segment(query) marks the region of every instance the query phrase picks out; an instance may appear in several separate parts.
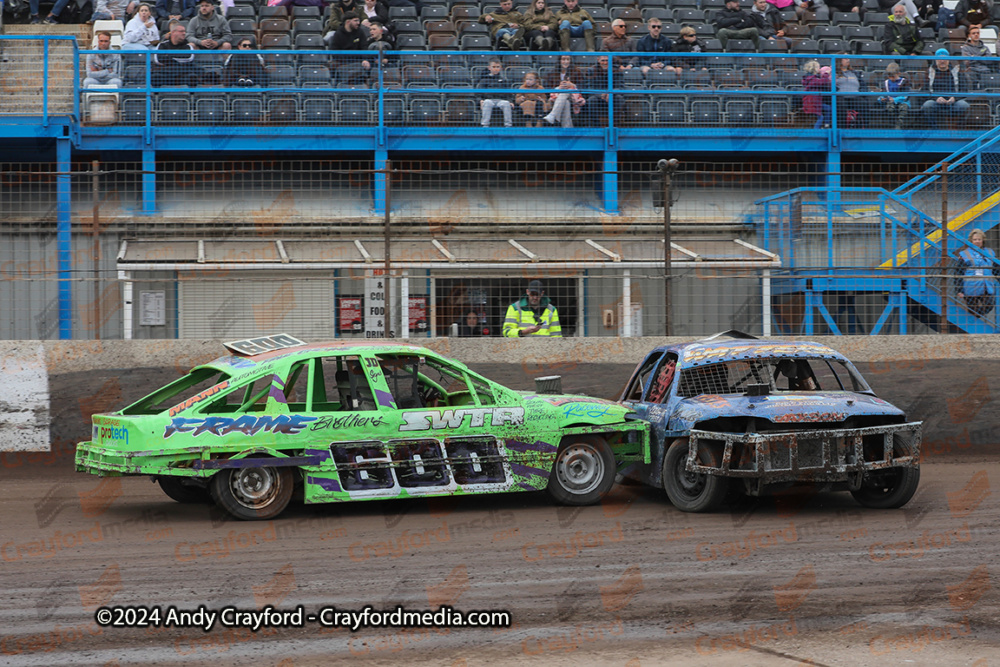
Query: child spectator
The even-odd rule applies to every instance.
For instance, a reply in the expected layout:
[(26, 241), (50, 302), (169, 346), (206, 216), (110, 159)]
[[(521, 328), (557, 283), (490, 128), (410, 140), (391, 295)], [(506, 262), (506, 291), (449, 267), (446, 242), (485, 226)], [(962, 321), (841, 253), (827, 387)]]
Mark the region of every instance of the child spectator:
[[(806, 63), (803, 69), (807, 73), (803, 78), (803, 86), (806, 91), (831, 91), (830, 67), (821, 67), (818, 61), (813, 60)], [(830, 124), (831, 105), (828, 100), (830, 96), (806, 95), (803, 99), (803, 113), (818, 116), (813, 129), (828, 128)]]
[[(503, 114), (505, 127), (512, 127), (512, 105), (507, 95), (497, 94), (479, 101), (482, 112), (481, 126), (486, 127), (490, 126), (493, 109), (499, 107)], [(502, 65), (499, 59), (493, 57), (489, 62), (488, 71), (482, 74), (477, 82), (476, 87), (482, 89), (501, 89), (508, 88), (508, 83), (503, 79)]]
[[(515, 103), (519, 108), (526, 120), (526, 127), (542, 127), (541, 114), (547, 112), (550, 108), (548, 96), (543, 93), (531, 92), (518, 92), (515, 97)], [(543, 89), (534, 71), (527, 71), (519, 89), (527, 91)]]
[(885, 70), (886, 78), (883, 84), (883, 89), (888, 95), (877, 98), (883, 105), (891, 120), (894, 120), (894, 128), (899, 130), (904, 128), (909, 111), (909, 104), (907, 96), (903, 94), (909, 90), (909, 81), (900, 74), (900, 68), (898, 63), (892, 62), (887, 65)]

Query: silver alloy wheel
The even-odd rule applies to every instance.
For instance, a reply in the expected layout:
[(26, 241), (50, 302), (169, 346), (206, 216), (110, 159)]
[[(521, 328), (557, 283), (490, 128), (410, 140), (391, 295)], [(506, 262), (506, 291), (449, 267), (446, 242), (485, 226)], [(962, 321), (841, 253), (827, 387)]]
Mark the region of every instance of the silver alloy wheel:
[(604, 477), (604, 462), (599, 452), (590, 443), (577, 443), (565, 449), (561, 454), (557, 462), (556, 470), (560, 484), (568, 491), (575, 494), (587, 494), (597, 488)]

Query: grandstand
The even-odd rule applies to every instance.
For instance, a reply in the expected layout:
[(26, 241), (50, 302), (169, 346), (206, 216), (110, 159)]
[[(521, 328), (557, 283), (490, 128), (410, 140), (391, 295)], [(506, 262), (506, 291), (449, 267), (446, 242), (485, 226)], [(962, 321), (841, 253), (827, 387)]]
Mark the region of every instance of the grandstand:
[[(924, 56), (888, 57), (879, 40), (887, 15), (871, 0), (857, 14), (785, 15), (787, 40), (720, 43), (712, 22), (722, 0), (584, 0), (601, 40), (619, 17), (636, 38), (655, 17), (672, 40), (691, 25), (705, 45), (705, 53), (685, 53), (682, 68), (641, 72), (636, 52), (593, 53), (576, 37), (570, 55), (586, 102), (567, 127), (531, 121), (518, 107), (508, 129), (497, 110), (491, 127), (481, 127), (480, 98), (516, 94), (527, 71), (558, 83), (562, 52), (494, 51), (479, 15), (494, 5), (464, 1), (426, 2), (422, 11), (391, 7), (398, 48), (384, 53), (324, 50), (324, 13), (314, 7), (267, 7), (240, 0), (226, 16), (234, 37), (253, 36), (267, 76), (251, 86), (227, 85), (225, 57), (197, 51), (198, 84), (164, 79), (151, 51), (122, 51), (122, 87), (83, 89), (85, 62), (95, 43), (89, 26), (7, 25), (0, 39), (0, 147), (3, 167), (4, 311), (18, 314), (0, 330), (0, 338), (238, 337), (285, 328), (309, 337), (384, 335), (380, 318), (357, 316), (381, 305), (357, 301), (389, 270), (391, 329), (394, 336), (447, 335), (463, 310), (474, 309), (496, 335), (504, 309), (532, 276), (544, 277), (572, 336), (664, 334), (664, 302), (670, 285), (672, 334), (696, 335), (734, 327), (766, 334), (995, 332), (996, 311), (978, 318), (958, 298), (953, 263), (977, 226), (995, 248), (995, 127), (1000, 119), (1000, 73), (977, 74), (957, 96), (969, 111), (936, 119), (923, 112), (935, 60), (968, 68), (959, 54), (965, 31), (920, 28)], [(682, 160), (673, 182), (671, 280), (663, 281), (663, 194), (655, 165), (664, 156)], [(909, 84), (906, 122), (882, 100), (886, 66), (896, 61)], [(491, 58), (499, 57), (509, 89), (485, 90), (477, 86)], [(833, 70), (828, 90), (808, 90), (804, 82), (812, 60)], [(862, 84), (858, 92), (838, 89), (844, 60)], [(826, 119), (806, 112), (810, 96), (830, 105)], [(995, 49), (995, 32), (983, 41)]]

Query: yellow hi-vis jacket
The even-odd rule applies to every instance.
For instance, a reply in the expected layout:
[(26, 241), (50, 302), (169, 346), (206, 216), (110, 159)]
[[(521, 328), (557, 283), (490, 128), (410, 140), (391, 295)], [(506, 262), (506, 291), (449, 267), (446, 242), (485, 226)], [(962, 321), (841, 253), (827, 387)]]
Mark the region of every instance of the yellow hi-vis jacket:
[(502, 330), (503, 337), (518, 337), (521, 330), (525, 328), (541, 324), (541, 329), (530, 335), (537, 336), (562, 337), (561, 328), (558, 317), (557, 309), (552, 305), (548, 297), (542, 297), (540, 304), (542, 310), (539, 321), (535, 319), (535, 315), (528, 303), (526, 295), (508, 307)]

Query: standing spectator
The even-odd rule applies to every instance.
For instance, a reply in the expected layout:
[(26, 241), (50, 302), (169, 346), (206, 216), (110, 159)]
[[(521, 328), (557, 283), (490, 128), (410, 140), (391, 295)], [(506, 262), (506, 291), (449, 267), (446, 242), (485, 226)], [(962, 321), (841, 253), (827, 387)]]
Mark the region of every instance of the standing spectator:
[(546, 5), (546, 0), (534, 0), (529, 10), (522, 15), (522, 25), (525, 30), (524, 38), (530, 50), (550, 51), (555, 50), (555, 43), (558, 25), (555, 15)]
[[(803, 88), (807, 91), (818, 92), (831, 90), (830, 67), (821, 67), (818, 61), (813, 60), (806, 63), (803, 69), (806, 73), (803, 79)], [(828, 101), (829, 97), (814, 94), (803, 96), (803, 113), (818, 116), (813, 129), (828, 128), (830, 124), (831, 106)]]
[(981, 39), (981, 28), (978, 24), (968, 28), (968, 37), (961, 47), (961, 55), (972, 59), (966, 65), (971, 87), (979, 87), (980, 81), (995, 70), (990, 63), (983, 59), (993, 57), (987, 46)]
[[(496, 94), (490, 97), (480, 100), (482, 116), (481, 123), (482, 127), (489, 127), (494, 108), (500, 108), (503, 114), (505, 127), (512, 127), (512, 105), (507, 94)], [(477, 81), (476, 86), (478, 88), (491, 90), (496, 89), (504, 89), (510, 87), (503, 77), (502, 65), (499, 59), (494, 57), (489, 61), (488, 70), (481, 75)]]
[(956, 19), (958, 24), (968, 26), (977, 25), (981, 26), (988, 25), (992, 23), (991, 11), (993, 6), (992, 0), (960, 0), (958, 4), (955, 8)]
[(997, 276), (1000, 276), (1000, 266), (993, 250), (984, 246), (985, 235), (981, 229), (976, 228), (970, 232), (968, 238), (972, 246), (964, 248), (958, 255), (958, 271), (962, 277), (961, 282), (957, 289), (959, 299), (964, 299), (968, 310), (978, 317), (982, 317), (995, 307), (998, 290)]
[(519, 108), (526, 120), (526, 127), (542, 127), (541, 115), (551, 109), (548, 97), (545, 93), (529, 92), (542, 89), (537, 73), (533, 71), (527, 71), (520, 87), (523, 92), (518, 92), (515, 96), (515, 103)]
[(478, 23), (483, 23), (488, 26), (496, 48), (499, 49), (504, 48), (512, 50), (522, 50), (524, 46), (524, 37), (525, 31), (522, 25), (523, 16), (513, 8), (513, 0), (500, 0), (498, 9), (481, 15), (478, 19)]
[(236, 87), (267, 86), (267, 74), (264, 66), (265, 62), (262, 55), (258, 54), (246, 53), (256, 47), (252, 37), (241, 37), (237, 43), (237, 50), (226, 58), (223, 67), (223, 84), (228, 87)]
[(562, 337), (561, 327), (559, 322), (557, 310), (549, 298), (545, 295), (542, 283), (538, 280), (532, 280), (527, 287), (526, 294), (508, 307), (502, 331), (504, 337), (544, 336), (555, 337)]
[(968, 85), (964, 74), (961, 70), (960, 62), (951, 63), (946, 59), (949, 55), (948, 49), (942, 48), (934, 53), (938, 57), (930, 67), (928, 74), (928, 91), (932, 98), (926, 101), (922, 106), (921, 112), (931, 129), (935, 130), (939, 129), (939, 119), (945, 115), (961, 119), (968, 113), (970, 106), (964, 99), (957, 99), (954, 93), (968, 92)]
[(570, 51), (570, 38), (584, 36), (587, 51), (595, 51), (594, 21), (588, 12), (578, 6), (578, 0), (564, 0), (564, 4), (555, 15), (559, 25), (560, 46), (562, 51)]
[(169, 25), (170, 21), (184, 21), (185, 25), (194, 16), (196, 9), (196, 4), (195, 0), (157, 0), (156, 5), (156, 13), (159, 20), (161, 29), (169, 30)]
[(198, 7), (198, 14), (189, 21), (187, 26), (188, 40), (196, 48), (206, 50), (232, 50), (233, 35), (226, 19), (216, 12), (213, 0), (199, 0)]
[(178, 87), (182, 85), (196, 87), (201, 77), (201, 68), (194, 63), (194, 46), (187, 41), (186, 29), (183, 23), (176, 21), (171, 24), (168, 38), (161, 40), (156, 49), (157, 53), (154, 57), (154, 61), (157, 66), (152, 75), (152, 81), (155, 86), (163, 86)]
[(381, 0), (364, 0), (363, 6), (355, 11), (359, 12), (362, 19), (361, 24), (367, 28), (370, 27), (371, 22), (375, 20), (379, 21), (384, 27), (391, 25), (389, 15), (388, 6), (384, 4)]
[(109, 53), (89, 54), (86, 58), (86, 67), (87, 75), (83, 83), (83, 88), (99, 85), (122, 87), (121, 75), (122, 67), (121, 57), (118, 53), (110, 51), (111, 41), (111, 33), (104, 31), (98, 33), (98, 41), (97, 50)]
[(124, 24), (135, 11), (137, 3), (133, 0), (97, 0), (94, 11), (92, 15), (92, 20), (121, 20)]
[(894, 129), (904, 129), (909, 111), (908, 97), (904, 94), (909, 90), (909, 81), (900, 74), (900, 68), (898, 63), (892, 62), (886, 66), (886, 78), (883, 84), (883, 90), (888, 94), (877, 99), (884, 104), (887, 113), (894, 124)]
[[(679, 41), (673, 44), (673, 51), (680, 53), (704, 53), (706, 50), (706, 46), (697, 36), (695, 29), (690, 26), (683, 26), (680, 31)], [(705, 58), (693, 57), (675, 59), (675, 69), (679, 72), (686, 68), (691, 69), (707, 69)]]
[(907, 15), (906, 9), (902, 3), (898, 3), (893, 7), (892, 14), (884, 27), (882, 41), (885, 53), (889, 55), (921, 55), (925, 44), (920, 38), (917, 26)]
[(146, 50), (154, 48), (160, 42), (160, 34), (150, 8), (148, 4), (143, 3), (139, 5), (136, 15), (126, 25), (123, 35), (121, 49), (126, 50)]
[(780, 12), (765, 0), (755, 0), (749, 14), (758, 30), (759, 38), (773, 41), (779, 39), (783, 40), (791, 48), (791, 40), (787, 39), (784, 32), (785, 23), (781, 16)]
[(729, 39), (738, 39), (752, 41), (756, 51), (759, 37), (759, 32), (755, 23), (748, 13), (741, 9), (739, 0), (726, 0), (725, 8), (717, 13), (715, 23), (718, 38), (725, 49)]
[(867, 126), (866, 109), (866, 100), (871, 99), (856, 94), (866, 90), (864, 72), (853, 69), (851, 60), (847, 58), (837, 58), (836, 87), (838, 94), (838, 116), (841, 126), (851, 128), (863, 128)]
[[(671, 39), (662, 36), (662, 24), (661, 19), (654, 17), (647, 22), (648, 33), (636, 42), (634, 50), (640, 53), (669, 53), (675, 48)], [(671, 67), (668, 63), (668, 56), (637, 56), (633, 62), (640, 67), (641, 72), (645, 74), (651, 69), (661, 69), (680, 72), (679, 68)]]

